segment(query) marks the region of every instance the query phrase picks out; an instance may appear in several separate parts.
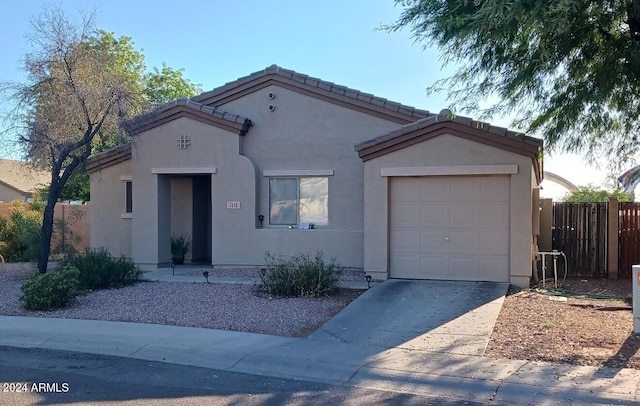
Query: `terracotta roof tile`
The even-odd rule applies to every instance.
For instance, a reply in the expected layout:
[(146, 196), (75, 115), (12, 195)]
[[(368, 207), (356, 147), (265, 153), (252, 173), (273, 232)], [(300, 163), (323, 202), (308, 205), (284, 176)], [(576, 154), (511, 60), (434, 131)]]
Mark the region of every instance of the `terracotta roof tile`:
[(199, 112), (235, 124), (247, 127), (251, 125), (251, 120), (245, 117), (227, 112), (220, 109), (203, 104), (192, 100), (188, 98), (181, 98), (165, 104), (164, 104), (149, 112), (135, 117), (129, 120), (125, 123), (125, 127), (130, 134), (134, 135), (150, 125), (154, 122), (170, 114), (176, 107), (180, 107)]
[(450, 122), (458, 125), (467, 126), (476, 131), (480, 131), (488, 133), (496, 137), (497, 141), (501, 138), (512, 141), (517, 141), (522, 144), (522, 151), (531, 151), (542, 148), (542, 140), (532, 137), (501, 127), (493, 126), (489, 123), (480, 121), (476, 121), (468, 117), (453, 115), (450, 111), (446, 110), (437, 115), (421, 119), (411, 123), (404, 125), (398, 129), (377, 137), (355, 145), (355, 150), (359, 152), (361, 159), (367, 155), (367, 149), (378, 146), (382, 149), (386, 148), (385, 146), (406, 135), (432, 126), (438, 123)]
[(192, 98), (191, 100), (207, 104), (215, 104), (218, 97), (223, 98), (225, 94), (245, 85), (249, 86), (251, 82), (261, 79), (265, 80), (270, 77), (289, 79), (310, 90), (318, 89), (334, 95), (337, 97), (343, 97), (347, 100), (352, 100), (354, 104), (357, 102), (370, 104), (376, 108), (381, 108), (395, 114), (397, 116), (404, 117), (405, 122), (427, 117), (434, 115), (428, 111), (405, 105), (382, 98), (337, 84), (316, 78), (287, 69), (282, 68), (276, 65), (271, 65), (263, 70), (255, 72), (219, 87)]

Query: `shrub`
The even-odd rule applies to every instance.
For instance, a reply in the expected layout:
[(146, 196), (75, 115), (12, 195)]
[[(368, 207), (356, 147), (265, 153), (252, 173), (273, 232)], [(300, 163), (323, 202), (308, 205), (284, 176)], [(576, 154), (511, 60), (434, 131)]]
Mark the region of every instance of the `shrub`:
[(337, 290), (339, 278), (343, 271), (343, 267), (339, 266), (333, 257), (327, 264), (324, 260), (322, 251), (318, 251), (313, 258), (307, 254), (292, 256), (275, 256), (268, 252), (266, 254), (267, 271), (262, 276), (262, 291), (278, 296), (319, 296), (320, 294)]
[(171, 235), (171, 249), (172, 259), (175, 264), (180, 264), (184, 263), (184, 259), (187, 253), (191, 250), (191, 246), (192, 242), (188, 235), (182, 234), (179, 236)]
[(14, 201), (10, 209), (8, 218), (0, 218), (0, 253), (7, 262), (23, 262), (32, 260), (36, 258), (39, 250), (40, 234), (42, 219), (41, 213), (35, 210), (29, 209), (19, 201)]
[(62, 266), (73, 266), (79, 270), (79, 280), (81, 288), (94, 290), (99, 289), (116, 288), (132, 284), (139, 280), (142, 273), (138, 267), (131, 261), (123, 257), (115, 258), (104, 248), (97, 249), (89, 249), (84, 253), (70, 253), (62, 260)]
[(42, 274), (36, 274), (30, 277), (21, 287), (22, 295), (19, 299), (25, 304), (25, 308), (29, 310), (51, 310), (57, 308), (68, 306), (72, 299), (76, 297), (79, 291), (79, 283), (78, 279), (80, 272), (74, 266), (66, 266), (61, 269)]

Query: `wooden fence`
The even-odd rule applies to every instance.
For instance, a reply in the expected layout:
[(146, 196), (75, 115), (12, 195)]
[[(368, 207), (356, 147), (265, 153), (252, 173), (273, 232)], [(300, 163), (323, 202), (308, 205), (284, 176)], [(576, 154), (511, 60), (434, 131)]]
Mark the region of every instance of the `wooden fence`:
[(640, 264), (640, 203), (636, 202), (619, 202), (619, 254), (618, 258), (619, 264), (619, 276), (622, 278), (631, 278), (632, 265)]
[(586, 277), (603, 278), (607, 277), (607, 215), (608, 203), (566, 203), (560, 202), (553, 204), (552, 223), (552, 249), (562, 251), (567, 256), (567, 277)]
[[(89, 206), (85, 205), (75, 205), (60, 203), (55, 206), (54, 219), (54, 227), (51, 248), (51, 253), (52, 257), (66, 251), (71, 247), (78, 251), (85, 251), (89, 246), (89, 223), (88, 212)], [(0, 217), (9, 217), (10, 211), (14, 203), (6, 203), (0, 202)], [(28, 203), (21, 203), (25, 208), (28, 207)]]

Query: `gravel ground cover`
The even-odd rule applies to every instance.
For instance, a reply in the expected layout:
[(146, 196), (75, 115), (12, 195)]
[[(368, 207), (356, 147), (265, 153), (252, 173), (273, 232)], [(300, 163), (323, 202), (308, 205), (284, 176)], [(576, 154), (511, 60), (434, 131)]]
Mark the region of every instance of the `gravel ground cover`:
[[(0, 268), (0, 315), (122, 321), (220, 329), (295, 337), (303, 337), (314, 331), (356, 298), (363, 291), (342, 289), (337, 293), (317, 298), (273, 298), (259, 293), (254, 285), (168, 282), (144, 282), (118, 289), (94, 291), (79, 297), (70, 307), (46, 312), (25, 310), (19, 300), (21, 284), (34, 271), (26, 264), (2, 264)], [(225, 270), (226, 274), (221, 276), (245, 277), (256, 270), (237, 270)], [(345, 277), (357, 277), (352, 274)]]
[[(363, 291), (343, 290), (334, 295), (317, 298), (272, 298), (259, 293), (253, 285), (166, 282), (143, 282), (125, 288), (92, 292), (79, 298), (68, 308), (47, 312), (33, 312), (24, 310), (19, 300), (21, 283), (32, 271), (24, 264), (0, 264), (0, 315), (71, 318), (136, 322), (223, 329), (285, 336), (304, 337), (314, 331), (358, 296)], [(505, 300), (484, 356), (499, 358), (521, 359), (584, 365), (640, 369), (640, 337), (633, 334), (633, 316), (631, 303), (632, 287), (631, 281), (587, 280), (566, 280), (563, 288), (576, 293), (615, 296), (626, 300), (591, 300), (574, 294), (558, 299), (534, 290), (510, 291)], [(223, 277), (256, 278), (260, 271), (255, 269), (217, 269), (211, 273)], [(363, 272), (345, 272), (343, 280), (361, 281), (364, 277)]]

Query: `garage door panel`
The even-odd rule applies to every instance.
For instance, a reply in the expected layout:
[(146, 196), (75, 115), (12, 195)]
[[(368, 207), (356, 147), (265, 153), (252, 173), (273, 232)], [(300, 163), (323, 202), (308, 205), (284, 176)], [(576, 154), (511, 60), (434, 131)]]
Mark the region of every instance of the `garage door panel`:
[[(420, 267), (419, 272), (413, 275), (418, 275), (418, 278), (423, 279), (446, 279), (446, 274), (447, 264), (448, 258), (443, 255), (424, 255), (420, 257)], [(416, 276), (411, 277), (416, 279)]]
[(509, 204), (505, 202), (505, 203), (498, 202), (496, 203), (484, 203), (478, 204), (479, 220), (479, 226), (482, 228), (495, 228), (506, 229), (509, 225)]
[(411, 178), (415, 180), (420, 180), (417, 182), (406, 182), (408, 183), (412, 183), (414, 188), (420, 192), (420, 200), (424, 202), (441, 202), (450, 200), (450, 185), (446, 183), (439, 181), (439, 177), (428, 177), (424, 178)]
[(451, 192), (449, 201), (454, 202), (467, 202), (472, 201), (477, 199), (478, 194), (479, 190), (478, 185), (477, 178), (469, 177), (459, 177), (451, 181), (451, 186), (450, 188)]
[(466, 256), (451, 256), (449, 259), (449, 271), (446, 279), (455, 280), (477, 280), (476, 261), (474, 258)]
[(447, 243), (448, 243), (448, 250), (450, 253), (469, 254), (473, 254), (477, 253), (478, 239), (478, 231), (460, 230), (456, 230), (454, 231), (450, 231)]
[(475, 204), (467, 203), (452, 203), (450, 207), (449, 223), (449, 227), (466, 228), (478, 226), (480, 214), (479, 208)]
[(508, 269), (509, 263), (509, 256), (487, 256), (479, 258), (478, 263), (478, 274), (482, 276), (482, 280), (494, 282), (505, 282), (504, 269)]
[(393, 277), (396, 278), (415, 278), (416, 271), (419, 270), (420, 258), (414, 255), (394, 255), (391, 259), (390, 265), (391, 269), (395, 270)]
[(396, 214), (393, 219), (393, 223), (395, 227), (404, 227), (414, 225), (416, 224), (416, 219), (418, 219), (420, 215), (421, 209), (421, 205), (418, 203), (396, 203), (394, 208)]
[(494, 231), (484, 231), (479, 235), (477, 248), (481, 255), (509, 255), (509, 240), (508, 235), (500, 230)]
[(413, 186), (409, 183), (405, 182), (391, 182), (390, 193), (391, 201), (398, 202), (419, 202), (422, 200), (421, 193), (420, 189)]
[(493, 176), (487, 176), (479, 178), (480, 189), (479, 187), (479, 196), (482, 201), (493, 202), (508, 202), (510, 199), (510, 190), (509, 177), (505, 182), (505, 177)]
[(420, 252), (420, 238), (421, 230), (416, 230), (396, 229), (391, 233), (395, 236), (390, 240), (390, 248), (393, 252), (400, 253), (407, 253), (407, 252), (416, 254)]
[(420, 252), (424, 253), (441, 252), (445, 252), (447, 249), (447, 243), (448, 243), (445, 239), (445, 235), (444, 231), (435, 229), (437, 230), (423, 231), (420, 234)]
[[(508, 176), (430, 176), (424, 177), (399, 177), (390, 179), (390, 267), (391, 277), (402, 278), (466, 280), (484, 280), (505, 282), (509, 280), (510, 180)], [(403, 196), (396, 196), (395, 193), (407, 193)], [(417, 216), (415, 207), (419, 207), (419, 216)]]
[(413, 217), (413, 223), (415, 224), (419, 221), (419, 226), (426, 227), (442, 227), (447, 225), (450, 211), (449, 205), (440, 203), (426, 203), (421, 205), (420, 210), (420, 217)]

